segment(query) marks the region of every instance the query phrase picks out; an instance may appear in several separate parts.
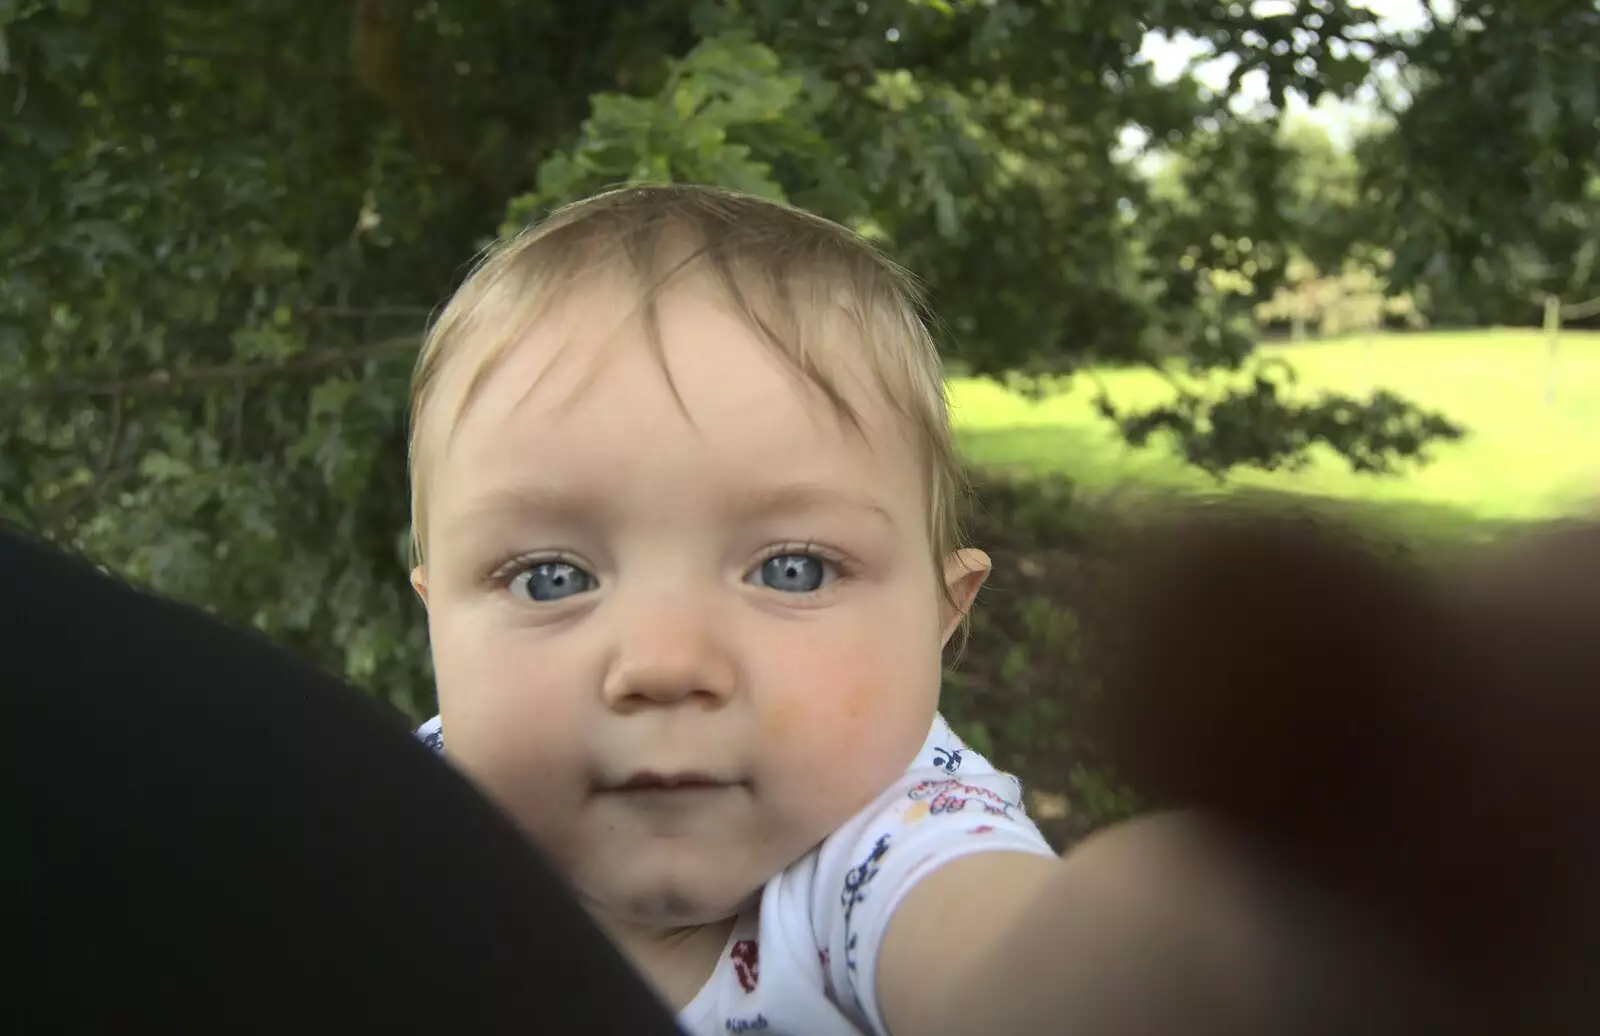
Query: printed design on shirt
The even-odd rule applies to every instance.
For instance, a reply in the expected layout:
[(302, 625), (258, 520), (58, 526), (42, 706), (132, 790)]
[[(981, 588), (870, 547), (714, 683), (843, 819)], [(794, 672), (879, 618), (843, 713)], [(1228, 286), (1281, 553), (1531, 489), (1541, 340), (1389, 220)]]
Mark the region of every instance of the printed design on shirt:
[(827, 948), (818, 948), (818, 961), (820, 966), (822, 990), (829, 999), (835, 999), (836, 989), (833, 976), (829, 968), (831, 957)]
[(430, 728), (426, 727), (419, 729), (416, 735), (423, 744), (437, 754), (443, 754), (444, 750), (442, 727), (434, 726)]
[(962, 760), (964, 749), (960, 747), (954, 748), (934, 747), (933, 764), (948, 773), (954, 774), (960, 767)]
[(752, 1018), (730, 1018), (725, 1021), (725, 1030), (730, 1033), (739, 1033), (761, 1031), (769, 1029), (771, 1025), (763, 1015), (759, 1014)]
[(737, 940), (730, 951), (730, 958), (733, 963), (738, 982), (746, 994), (754, 992), (759, 980), (759, 947), (757, 941), (752, 939)]
[(857, 942), (857, 934), (853, 929), (853, 914), (856, 906), (866, 900), (866, 888), (879, 873), (881, 861), (889, 849), (890, 834), (880, 836), (866, 859), (845, 876), (841, 902), (844, 909), (846, 960), (846, 968), (854, 973), (857, 965), (855, 953)]
[(1012, 803), (993, 791), (956, 780), (923, 781), (910, 789), (906, 795), (915, 803), (926, 803), (929, 816), (963, 812), (971, 803), (990, 815), (1012, 819)]
[(987, 834), (992, 832), (996, 829), (993, 826), (985, 824), (986, 825), (980, 825), (970, 829), (967, 833), (974, 836)]

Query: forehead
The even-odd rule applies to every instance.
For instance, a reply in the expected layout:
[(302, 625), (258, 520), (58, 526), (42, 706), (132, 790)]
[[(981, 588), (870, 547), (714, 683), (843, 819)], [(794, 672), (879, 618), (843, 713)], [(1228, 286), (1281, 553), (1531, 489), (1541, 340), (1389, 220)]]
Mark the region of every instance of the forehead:
[[(433, 491), (440, 516), (528, 480), (588, 484), (649, 481), (640, 470), (677, 469), (685, 479), (742, 485), (779, 476), (812, 484), (868, 486), (875, 495), (920, 497), (920, 474), (910, 436), (874, 378), (859, 329), (842, 310), (812, 312), (805, 355), (788, 357), (759, 333), (722, 290), (702, 279), (688, 279), (659, 295), (654, 326), (645, 319), (637, 286), (611, 277), (595, 280), (571, 291), (520, 337), (474, 394), (447, 440)], [(836, 400), (802, 371), (808, 364), (825, 370)]]

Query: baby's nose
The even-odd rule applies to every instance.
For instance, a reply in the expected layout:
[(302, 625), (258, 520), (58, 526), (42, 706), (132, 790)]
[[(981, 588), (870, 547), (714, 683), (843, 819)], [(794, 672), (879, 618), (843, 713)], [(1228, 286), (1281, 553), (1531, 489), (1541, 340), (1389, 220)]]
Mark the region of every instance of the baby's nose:
[(694, 699), (711, 706), (722, 704), (735, 692), (736, 666), (719, 638), (713, 618), (691, 603), (678, 601), (640, 613), (623, 627), (603, 684), (603, 694), (608, 707), (619, 712), (655, 705), (670, 705)]

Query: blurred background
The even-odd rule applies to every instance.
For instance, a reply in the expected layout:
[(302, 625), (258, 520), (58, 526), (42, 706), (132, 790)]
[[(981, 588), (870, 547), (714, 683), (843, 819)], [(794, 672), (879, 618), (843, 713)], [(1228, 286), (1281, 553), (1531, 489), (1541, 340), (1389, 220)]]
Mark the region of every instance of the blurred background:
[(1078, 667), (1077, 633), (1094, 602), (1096, 540), (1155, 492), (1338, 501), (1422, 550), (1444, 549), (1588, 506), (1600, 490), (1600, 13), (1592, 0), (1239, 0), (152, 0), (0, 0), (0, 515), (90, 554), (118, 573), (255, 627), (416, 718), (433, 708), (422, 611), (408, 587), (405, 398), (420, 334), (479, 248), (564, 202), (623, 181), (711, 182), (793, 202), (858, 229), (925, 279), (942, 320), (954, 414), (980, 493), (973, 535), (998, 561), (965, 661), (950, 675), (947, 709), (960, 732), (1035, 788), (1033, 806), (1059, 844), (1135, 809), (1076, 721), (1093, 685)]

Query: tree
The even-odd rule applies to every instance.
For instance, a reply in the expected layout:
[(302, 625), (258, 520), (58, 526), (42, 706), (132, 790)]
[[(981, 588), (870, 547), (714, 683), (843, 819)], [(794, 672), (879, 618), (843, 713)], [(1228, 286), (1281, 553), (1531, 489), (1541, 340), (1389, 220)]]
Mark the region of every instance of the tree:
[[(1190, 79), (1160, 85), (1136, 56), (1147, 28), (1193, 32), (1269, 76), (1273, 95), (1352, 91), (1367, 69), (1346, 40), (1374, 33), (1370, 14), (1333, 0), (1270, 16), (1201, 0), (782, 0), (597, 0), (583, 5), (479, 0), (114, 4), (106, 0), (0, 0), (0, 200), (6, 280), (0, 286), (0, 509), (165, 590), (245, 620), (415, 712), (430, 698), (417, 607), (400, 577), (406, 526), (404, 395), (419, 331), (479, 245), (561, 202), (620, 179), (698, 179), (787, 198), (874, 235), (927, 280), (952, 333), (946, 346), (981, 372), (1069, 370), (1090, 362), (1184, 355), (1196, 366), (1248, 366), (1253, 304), (1271, 295), (1285, 266), (1284, 151), (1272, 129), (1241, 118)], [(1133, 439), (1167, 428), (1207, 468), (1280, 463), (1320, 438), (1377, 470), (1452, 428), (1394, 398), (1287, 404), (1260, 372), (1220, 398), (1191, 394), (1152, 414), (1114, 414)], [(1115, 147), (1128, 124), (1193, 157), (1186, 204), (1159, 199)], [(1203, 272), (1253, 265), (1251, 294), (1213, 293)]]
[(1300, 255), (1290, 260), (1287, 279), (1274, 297), (1256, 309), (1264, 321), (1290, 324), (1292, 340), (1303, 340), (1309, 332), (1332, 338), (1354, 332), (1372, 334), (1393, 320), (1414, 327), (1425, 326), (1426, 321), (1412, 297), (1388, 295), (1383, 274), (1393, 259), (1388, 255), (1347, 259), (1343, 267), (1333, 271), (1322, 271)]
[(1460, 0), (1450, 17), (1435, 9), (1429, 24), (1407, 45), (1404, 75), (1390, 97), (1393, 131), (1370, 139), (1362, 150), (1369, 240), (1395, 250), (1392, 287), (1397, 293), (1425, 289), (1441, 322), (1526, 324), (1537, 323), (1546, 294), (1576, 302), (1600, 295), (1600, 10), (1591, 0), (1536, 0), (1513, 4)]
[[(1263, 298), (1253, 309), (1259, 321), (1292, 323), (1297, 339), (1310, 324), (1321, 325), (1323, 313), (1349, 293), (1338, 285), (1339, 276), (1325, 277), (1324, 269), (1346, 273), (1347, 287), (1356, 287), (1350, 278), (1370, 278), (1381, 293), (1382, 288), (1370, 249), (1361, 247), (1360, 169), (1352, 151), (1335, 143), (1328, 131), (1305, 117), (1287, 117), (1277, 125), (1277, 159), (1281, 164), (1274, 201), (1279, 220), (1278, 240), (1265, 242), (1273, 254), (1267, 272), (1276, 290), (1270, 293), (1257, 286), (1262, 256), (1249, 236), (1233, 239), (1220, 267), (1203, 266), (1194, 246), (1178, 260), (1183, 267), (1196, 269), (1210, 290)], [(1250, 185), (1241, 178), (1255, 171), (1247, 162), (1227, 171), (1205, 157), (1227, 146), (1224, 135), (1237, 129), (1201, 131), (1156, 158), (1149, 173), (1150, 190), (1163, 206), (1199, 218), (1218, 205), (1250, 197)], [(1248, 125), (1248, 132), (1260, 135), (1271, 127)], [(1350, 322), (1334, 318), (1333, 323), (1345, 326)]]

